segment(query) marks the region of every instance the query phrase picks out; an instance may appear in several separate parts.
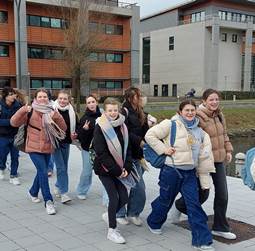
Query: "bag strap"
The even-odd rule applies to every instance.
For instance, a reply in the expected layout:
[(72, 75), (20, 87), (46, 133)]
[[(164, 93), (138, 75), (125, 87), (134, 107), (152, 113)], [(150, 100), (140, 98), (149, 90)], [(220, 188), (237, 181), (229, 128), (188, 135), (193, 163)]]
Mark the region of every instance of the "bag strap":
[(30, 120), (32, 116), (33, 110), (33, 108), (30, 109), (32, 110), (28, 113), (27, 118), (27, 127), (29, 124)]
[(170, 141), (170, 145), (172, 148), (175, 142), (176, 136), (176, 121), (172, 120), (171, 123), (171, 130)]

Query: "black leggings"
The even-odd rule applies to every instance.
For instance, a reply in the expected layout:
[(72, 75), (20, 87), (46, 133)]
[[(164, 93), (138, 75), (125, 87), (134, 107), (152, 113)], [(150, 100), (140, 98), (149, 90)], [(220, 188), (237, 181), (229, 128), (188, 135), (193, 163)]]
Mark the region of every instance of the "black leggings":
[(99, 178), (105, 188), (109, 198), (108, 213), (109, 224), (109, 228), (111, 228), (115, 229), (116, 227), (116, 214), (119, 210), (121, 208), (128, 202), (128, 193), (126, 188), (117, 178), (109, 176), (99, 176)]

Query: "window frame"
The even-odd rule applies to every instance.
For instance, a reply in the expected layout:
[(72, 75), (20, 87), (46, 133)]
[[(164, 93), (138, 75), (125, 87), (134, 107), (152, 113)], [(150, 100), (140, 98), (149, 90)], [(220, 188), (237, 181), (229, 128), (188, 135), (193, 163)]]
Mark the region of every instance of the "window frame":
[(233, 43), (237, 43), (238, 39), (238, 35), (236, 34), (232, 34), (232, 41)]
[(223, 32), (222, 34), (221, 32), (221, 41), (223, 42), (227, 42), (227, 33)]
[(7, 24), (8, 22), (8, 11), (4, 10), (0, 10), (0, 24)]
[(169, 51), (173, 51), (174, 50), (174, 46), (175, 40), (174, 36), (170, 36), (169, 39), (169, 48), (168, 46)]
[[(9, 53), (10, 55), (9, 50), (9, 45), (4, 44), (0, 44), (0, 52), (0, 57), (9, 57)], [(4, 51), (6, 48), (6, 53), (4, 54)], [(2, 51), (3, 51), (2, 53), (1, 51)], [(1, 48), (2, 46), (2, 49)]]

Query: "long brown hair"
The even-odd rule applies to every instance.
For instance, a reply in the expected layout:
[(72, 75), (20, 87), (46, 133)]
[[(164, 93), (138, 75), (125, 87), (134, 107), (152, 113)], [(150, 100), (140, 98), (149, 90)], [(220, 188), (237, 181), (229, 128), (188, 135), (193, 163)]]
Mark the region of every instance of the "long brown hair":
[(141, 100), (142, 94), (139, 88), (135, 87), (129, 87), (125, 92), (125, 96), (124, 96), (126, 101), (128, 101), (134, 108), (134, 104), (135, 105), (133, 101), (136, 95), (139, 100), (139, 102), (137, 106), (136, 104), (135, 111), (137, 112), (139, 120), (140, 120), (142, 126), (145, 122), (145, 115), (143, 109)]
[(203, 92), (202, 96), (202, 100), (206, 101), (209, 96), (214, 93), (218, 95), (219, 98), (221, 98), (221, 95), (217, 90), (213, 89), (207, 89)]

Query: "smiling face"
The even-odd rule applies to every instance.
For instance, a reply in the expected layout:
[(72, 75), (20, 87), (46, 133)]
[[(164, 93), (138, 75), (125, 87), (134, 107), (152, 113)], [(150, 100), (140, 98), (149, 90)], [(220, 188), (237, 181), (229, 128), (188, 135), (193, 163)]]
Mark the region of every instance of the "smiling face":
[(69, 101), (68, 94), (64, 93), (59, 93), (58, 98), (58, 102), (61, 108), (62, 107), (66, 107), (69, 103)]
[(186, 104), (180, 112), (180, 115), (185, 119), (189, 121), (191, 121), (195, 118), (196, 114), (196, 107), (192, 106), (194, 105), (188, 104), (187, 105)]
[(47, 93), (42, 91), (39, 91), (36, 96), (35, 98), (38, 104), (45, 104), (45, 105), (49, 103), (49, 101)]
[(86, 105), (89, 110), (93, 112), (95, 112), (97, 108), (97, 102), (95, 98), (90, 96), (90, 98), (89, 96), (86, 100)]
[(12, 104), (15, 100), (17, 96), (14, 92), (9, 92), (9, 93), (5, 98), (6, 103), (8, 104)]
[(211, 94), (210, 94), (206, 100), (203, 100), (203, 104), (208, 110), (212, 111), (216, 111), (218, 109), (220, 100), (219, 101), (219, 97), (217, 93), (213, 93)]
[(119, 106), (116, 104), (107, 104), (105, 107), (105, 113), (107, 117), (111, 120), (112, 120), (112, 121), (117, 119), (119, 115)]

